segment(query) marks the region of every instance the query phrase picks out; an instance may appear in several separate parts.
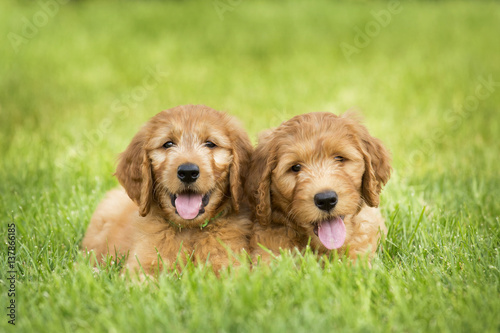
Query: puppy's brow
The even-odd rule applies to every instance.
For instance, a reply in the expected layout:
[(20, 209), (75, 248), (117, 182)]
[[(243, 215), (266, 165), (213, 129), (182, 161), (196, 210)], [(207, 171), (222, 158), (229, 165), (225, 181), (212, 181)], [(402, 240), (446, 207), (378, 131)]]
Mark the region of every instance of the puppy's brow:
[(226, 147), (230, 147), (231, 143), (225, 133), (216, 128), (212, 128), (209, 130), (205, 131), (205, 136), (204, 141), (208, 140), (216, 142), (218, 146)]
[(285, 161), (289, 164), (296, 163), (294, 164), (298, 163), (302, 162), (302, 161), (300, 157), (297, 153), (293, 152), (284, 152), (286, 153), (282, 153), (281, 156), (280, 160)]

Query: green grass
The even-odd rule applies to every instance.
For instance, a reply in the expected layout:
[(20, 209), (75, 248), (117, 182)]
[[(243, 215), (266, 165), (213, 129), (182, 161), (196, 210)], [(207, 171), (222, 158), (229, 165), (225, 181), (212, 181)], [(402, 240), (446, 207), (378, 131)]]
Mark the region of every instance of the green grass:
[[(474, 107), (464, 107), (472, 101), (482, 76), (500, 82), (499, 4), (491, 2), (409, 2), (370, 43), (347, 61), (340, 47), (341, 42), (353, 44), (357, 27), (362, 28), (373, 19), (371, 12), (387, 8), (387, 2), (301, 1), (242, 1), (221, 20), (211, 2), (181, 1), (82, 1), (66, 4), (15, 53), (7, 36), (9, 32), (23, 34), (23, 17), (31, 20), (41, 8), (35, 1), (4, 1), (0, 15), (0, 125), (0, 182), (1, 246), (0, 305), (3, 309), (0, 330), (15, 330), (7, 322), (7, 224), (17, 225), (17, 331), (33, 332), (84, 331), (135, 332), (146, 331), (171, 332), (205, 331), (230, 332), (333, 332), (498, 332), (500, 328), (500, 179), (498, 169), (500, 149), (500, 84)], [(285, 255), (270, 266), (224, 272), (219, 280), (204, 267), (189, 268), (181, 275), (163, 274), (157, 283), (139, 284), (124, 281), (113, 264), (96, 275), (78, 251), (90, 216), (105, 192), (118, 184), (112, 176), (117, 154), (124, 149), (141, 124), (159, 111), (178, 105), (200, 103), (239, 116), (251, 136), (296, 114), (314, 111), (342, 112), (354, 108), (361, 111), (371, 132), (385, 142), (393, 154), (394, 175), (382, 195), (382, 207), (390, 232), (372, 269), (313, 257)], [(141, 95), (141, 90), (151, 68), (158, 68), (157, 83)]]

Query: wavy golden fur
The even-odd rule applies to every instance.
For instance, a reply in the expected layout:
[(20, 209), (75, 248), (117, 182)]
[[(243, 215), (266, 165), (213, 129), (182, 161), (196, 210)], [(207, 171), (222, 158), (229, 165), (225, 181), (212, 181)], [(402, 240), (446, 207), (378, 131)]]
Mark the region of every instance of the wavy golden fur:
[[(278, 254), (280, 249), (305, 248), (309, 242), (312, 249), (320, 254), (328, 254), (332, 249), (342, 254), (347, 250), (352, 259), (363, 253), (372, 255), (376, 249), (381, 232), (386, 232), (384, 221), (377, 207), (382, 186), (389, 180), (391, 170), (389, 153), (380, 141), (370, 135), (365, 127), (351, 115), (337, 116), (333, 114), (320, 112), (300, 115), (288, 120), (275, 129), (264, 132), (252, 157), (249, 179), (245, 187), (253, 209), (254, 229), (250, 244), (253, 257), (261, 256), (269, 257), (259, 244)], [(319, 237), (323, 235), (334, 236), (340, 235), (345, 237), (345, 241), (340, 240), (335, 243), (324, 243)], [(325, 208), (322, 201), (316, 200), (317, 194), (325, 194), (330, 195), (332, 205)], [(321, 228), (337, 223), (336, 229), (328, 234), (320, 232)]]
[[(230, 261), (227, 248), (236, 253), (248, 248), (251, 226), (247, 205), (243, 199), (243, 184), (247, 176), (252, 147), (249, 138), (238, 122), (227, 114), (202, 106), (187, 105), (160, 112), (145, 124), (122, 154), (115, 174), (123, 188), (110, 191), (94, 213), (82, 245), (84, 249), (93, 250), (99, 260), (108, 255), (121, 255), (129, 253), (127, 267), (133, 271), (139, 269), (139, 263), (148, 274), (167, 267), (172, 268), (179, 253), (187, 254), (196, 263), (209, 260), (214, 270), (227, 266)], [(195, 199), (196, 216), (180, 217), (180, 196), (184, 196), (184, 206), (190, 206)], [(186, 165), (195, 166), (199, 169), (189, 182), (182, 178), (179, 170)]]

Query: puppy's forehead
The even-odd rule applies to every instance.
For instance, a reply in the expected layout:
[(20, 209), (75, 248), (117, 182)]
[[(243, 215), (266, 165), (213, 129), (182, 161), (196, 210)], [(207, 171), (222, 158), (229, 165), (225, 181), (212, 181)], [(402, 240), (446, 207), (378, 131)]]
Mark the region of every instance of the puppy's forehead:
[(201, 112), (197, 113), (189, 112), (182, 113), (176, 112), (165, 112), (160, 118), (155, 120), (151, 140), (151, 145), (163, 145), (165, 140), (171, 140), (177, 143), (180, 142), (188, 144), (193, 144), (208, 140), (216, 141), (217, 145), (223, 147), (230, 147), (230, 142), (224, 120), (218, 114), (209, 112)]
[(355, 160), (362, 157), (356, 145), (346, 137), (342, 138), (338, 138), (326, 136), (321, 136), (316, 138), (309, 138), (303, 141), (290, 142), (286, 144), (282, 144), (278, 149), (278, 154), (280, 161), (286, 162), (303, 163), (308, 163), (320, 160), (321, 159), (329, 159), (337, 155)]
[(322, 153), (339, 153), (344, 150), (351, 147), (356, 147), (358, 142), (356, 138), (356, 133), (346, 124), (342, 122), (342, 119), (336, 118), (331, 119), (327, 119), (323, 122), (315, 119), (307, 121), (286, 124), (279, 132), (277, 137), (279, 142), (278, 148), (281, 153), (285, 153), (295, 154), (299, 156), (307, 156), (316, 155)]

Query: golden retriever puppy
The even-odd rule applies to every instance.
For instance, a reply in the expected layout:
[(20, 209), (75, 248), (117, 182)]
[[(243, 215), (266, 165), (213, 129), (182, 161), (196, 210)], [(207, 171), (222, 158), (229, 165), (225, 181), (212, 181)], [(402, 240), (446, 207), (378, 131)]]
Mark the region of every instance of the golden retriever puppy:
[(299, 115), (283, 123), (278, 127), (263, 134), (252, 157), (251, 168), (246, 188), (254, 213), (255, 225), (250, 247), (254, 259), (261, 255), (266, 261), (270, 257), (260, 244), (278, 255), (281, 249), (305, 249), (308, 244), (319, 254), (328, 254), (332, 251), (337, 251), (341, 254), (347, 251), (350, 258), (354, 259), (361, 254), (367, 254), (371, 257), (375, 251), (381, 232), (386, 232), (384, 221), (378, 209), (379, 197), (382, 187), (389, 179), (391, 170), (389, 153), (379, 140), (369, 135), (368, 130), (350, 115), (339, 116), (329, 113), (320, 112)]
[(248, 248), (251, 226), (248, 209), (243, 198), (243, 188), (253, 148), (247, 134), (231, 116), (204, 106), (187, 105), (174, 108), (157, 114), (137, 133), (128, 147), (122, 154), (115, 174), (124, 189), (116, 189), (109, 192), (94, 214), (82, 244), (84, 249), (93, 250), (99, 260), (107, 255), (123, 255), (129, 253), (127, 267), (133, 271), (144, 271), (151, 274), (162, 269), (175, 267), (177, 259), (185, 260), (187, 254), (195, 264), (209, 261), (216, 272), (231, 261), (228, 250), (236, 253)]

